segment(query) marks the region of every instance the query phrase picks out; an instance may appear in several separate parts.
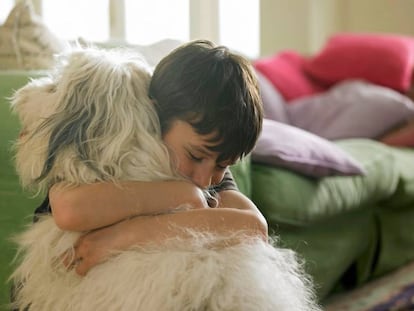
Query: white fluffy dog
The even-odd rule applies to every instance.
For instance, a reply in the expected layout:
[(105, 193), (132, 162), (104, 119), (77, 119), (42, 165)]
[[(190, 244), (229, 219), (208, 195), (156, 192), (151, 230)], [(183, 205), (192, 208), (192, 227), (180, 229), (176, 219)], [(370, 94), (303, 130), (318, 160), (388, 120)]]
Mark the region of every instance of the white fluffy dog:
[[(27, 308), (31, 311), (88, 311), (93, 310), (194, 311), (205, 310), (300, 311), (319, 310), (314, 298), (310, 283), (304, 274), (292, 251), (275, 247), (258, 239), (246, 237), (244, 242), (229, 247), (212, 247), (216, 242), (229, 237), (194, 232), (192, 239), (184, 241), (173, 239), (160, 245), (133, 248), (115, 254), (106, 262), (95, 267), (84, 277), (80, 277), (72, 270), (67, 270), (59, 259), (74, 243), (82, 233), (61, 231), (50, 216), (44, 216), (18, 237), (20, 262), (11, 279), (18, 287), (15, 305), (20, 310)], [(34, 80), (16, 92), (12, 104), (22, 123), (22, 134), (17, 143), (17, 167), (23, 185), (43, 192), (55, 182), (65, 182), (70, 186), (101, 181), (140, 180), (144, 181), (179, 178), (170, 164), (168, 153), (161, 140), (158, 118), (147, 95), (150, 73), (143, 61), (131, 54), (90, 49), (79, 49), (60, 56), (60, 63), (50, 77)]]

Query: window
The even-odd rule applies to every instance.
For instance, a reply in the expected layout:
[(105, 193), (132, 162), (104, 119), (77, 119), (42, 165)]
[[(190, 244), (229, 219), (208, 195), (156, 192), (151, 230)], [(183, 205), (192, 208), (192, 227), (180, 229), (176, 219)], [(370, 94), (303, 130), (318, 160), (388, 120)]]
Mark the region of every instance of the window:
[[(135, 44), (150, 44), (165, 38), (177, 39), (183, 41), (198, 38), (207, 38), (219, 44), (223, 44), (249, 57), (256, 58), (259, 54), (259, 0), (133, 0), (35, 0), (36, 4), (46, 25), (51, 29), (53, 33), (63, 39), (70, 40), (82, 38), (88, 41), (102, 42), (110, 40), (124, 41)], [(4, 20), (17, 0), (0, 0), (0, 18)]]
[(246, 0), (242, 1), (238, 0), (221, 0), (219, 3), (219, 39), (220, 43), (248, 56), (254, 58), (259, 56), (260, 43), (259, 40), (259, 0)]
[(154, 0), (148, 1), (130, 0), (126, 0), (125, 4), (126, 38), (128, 42), (143, 44), (149, 44), (166, 38), (170, 38), (185, 41), (189, 41), (189, 0)]
[(8, 15), (12, 9), (14, 5), (14, 0), (3, 0), (1, 1), (0, 10), (0, 24), (3, 24), (5, 21)]
[(81, 37), (89, 41), (105, 41), (109, 39), (109, 4), (108, 0), (58, 0), (42, 0), (42, 13), (43, 19), (47, 26), (58, 36), (64, 39), (69, 39), (73, 40)]

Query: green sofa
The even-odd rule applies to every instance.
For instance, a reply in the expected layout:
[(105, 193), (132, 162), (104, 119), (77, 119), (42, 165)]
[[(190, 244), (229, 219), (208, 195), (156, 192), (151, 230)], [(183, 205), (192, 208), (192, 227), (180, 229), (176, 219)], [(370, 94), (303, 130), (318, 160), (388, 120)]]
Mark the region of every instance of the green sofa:
[[(320, 179), (311, 179), (284, 169), (263, 165), (251, 162), (249, 157), (234, 167), (232, 171), (241, 190), (253, 200), (268, 220), (270, 233), (279, 236), (280, 245), (295, 249), (305, 261), (305, 268), (314, 279), (321, 301), (333, 292), (356, 286), (392, 270), (414, 259), (414, 186), (414, 150), (392, 148), (371, 140), (354, 139), (336, 142), (362, 163), (367, 173), (365, 176), (343, 177), (328, 177)], [(11, 113), (8, 98), (17, 89), (28, 81), (30, 77), (40, 77), (46, 72), (4, 71), (0, 74), (0, 159), (1, 163), (0, 176), (0, 231), (1, 235), (0, 246), (0, 310), (8, 300), (8, 287), (6, 281), (12, 269), (12, 260), (16, 249), (9, 239), (13, 234), (22, 230), (25, 224), (30, 223), (33, 211), (42, 198), (32, 198), (29, 194), (22, 191), (13, 166), (12, 142), (17, 137), (19, 130), (18, 119)]]
[(12, 270), (12, 263), (15, 253), (15, 247), (10, 238), (16, 233), (23, 230), (25, 224), (30, 223), (32, 214), (35, 207), (40, 202), (41, 198), (34, 198), (29, 194), (22, 191), (14, 168), (12, 147), (14, 141), (18, 135), (19, 131), (19, 124), (16, 115), (11, 113), (9, 101), (7, 98), (11, 96), (13, 92), (28, 81), (30, 77), (37, 77), (45, 74), (45, 72), (39, 71), (28, 72), (24, 71), (0, 71), (0, 159), (1, 163), (0, 170), (0, 249), (0, 310), (6, 310), (5, 304), (7, 303), (9, 294), (7, 280)]

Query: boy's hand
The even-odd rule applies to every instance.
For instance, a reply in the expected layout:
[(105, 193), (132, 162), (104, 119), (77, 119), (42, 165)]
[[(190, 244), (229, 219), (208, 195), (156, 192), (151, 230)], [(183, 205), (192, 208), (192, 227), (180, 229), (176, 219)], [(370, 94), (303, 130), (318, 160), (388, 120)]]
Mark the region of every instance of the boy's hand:
[(111, 252), (115, 252), (122, 249), (127, 246), (127, 237), (125, 231), (123, 231), (123, 226), (124, 222), (119, 222), (119, 223), (100, 229), (95, 230), (85, 234), (86, 235), (81, 236), (74, 247), (74, 256), (66, 256), (62, 263), (69, 269), (74, 268), (77, 274), (82, 276), (86, 275), (89, 270), (100, 263), (104, 262), (106, 260), (111, 256)]

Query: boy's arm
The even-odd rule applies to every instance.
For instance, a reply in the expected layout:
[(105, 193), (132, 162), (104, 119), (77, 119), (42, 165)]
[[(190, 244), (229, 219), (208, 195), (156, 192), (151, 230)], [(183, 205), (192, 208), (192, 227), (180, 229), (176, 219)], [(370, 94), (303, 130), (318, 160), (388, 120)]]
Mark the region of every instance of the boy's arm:
[(107, 226), (113, 224), (130, 217), (141, 215), (150, 215), (166, 213), (184, 204), (190, 208), (201, 208), (208, 207), (206, 200), (202, 191), (192, 183), (184, 181), (168, 181), (146, 182), (131, 181), (121, 183), (121, 187), (111, 183), (99, 183), (84, 185), (73, 188), (67, 188), (58, 184), (52, 187), (49, 192), (49, 198), (53, 216), (57, 225), (63, 230), (76, 231), (87, 231)]
[[(228, 208), (197, 209), (153, 216), (140, 216), (123, 221), (108, 227), (96, 230), (85, 235), (77, 242), (75, 249), (75, 258), (83, 258), (76, 267), (76, 272), (81, 275), (85, 275), (91, 268), (107, 259), (112, 251), (120, 250), (124, 250), (134, 245), (144, 246), (149, 243), (156, 244), (160, 243), (172, 237), (188, 238), (192, 238), (191, 234), (184, 229), (189, 228), (198, 231), (204, 231), (227, 234), (233, 232), (243, 231), (244, 235), (259, 237), (267, 242), (267, 225), (260, 213), (250, 208), (240, 209)], [(237, 195), (230, 199), (232, 202), (244, 205), (242, 197)], [(239, 242), (232, 237), (227, 243), (233, 244)]]
[(267, 235), (268, 229), (268, 225), (266, 220), (262, 214), (253, 202), (243, 194), (236, 190), (227, 190), (219, 192), (218, 203), (218, 208), (227, 208), (243, 210), (247, 211), (256, 217), (258, 222), (259, 222), (263, 232)]

